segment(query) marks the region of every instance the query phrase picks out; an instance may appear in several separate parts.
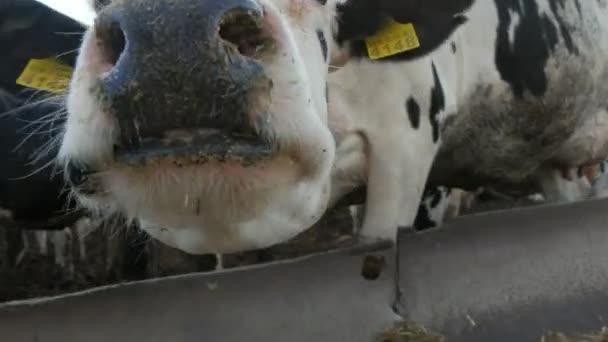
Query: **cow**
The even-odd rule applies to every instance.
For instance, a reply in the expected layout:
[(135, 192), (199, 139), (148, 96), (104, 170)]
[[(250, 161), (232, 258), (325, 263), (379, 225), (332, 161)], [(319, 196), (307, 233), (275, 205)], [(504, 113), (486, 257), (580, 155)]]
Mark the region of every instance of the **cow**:
[[(118, 0), (101, 9), (94, 25), (85, 34), (67, 98), (67, 118), (58, 157), (74, 195), (82, 206), (102, 215), (122, 214), (160, 241), (190, 253), (222, 253), (261, 248), (286, 241), (316, 222), (325, 211), (356, 186), (365, 185), (368, 193), (360, 236), (395, 239), (397, 227), (412, 225), (426, 183), (465, 188), (489, 182), (514, 186), (535, 182), (545, 170), (567, 169), (605, 157), (607, 147), (604, 138), (606, 106), (605, 63), (606, 1), (524, 0), (520, 1), (460, 0), (447, 1), (381, 0)], [(383, 31), (389, 21), (412, 24), (419, 46), (384, 58), (370, 60), (365, 40)]]
[(336, 5), (335, 1), (235, 0), (190, 0), (168, 1), (127, 0), (113, 1), (99, 12), (94, 26), (85, 34), (67, 99), (68, 115), (58, 159), (65, 165), (67, 180), (82, 205), (103, 215), (119, 213), (136, 220), (145, 231), (158, 240), (193, 254), (234, 252), (265, 247), (288, 240), (315, 223), (326, 210), (331, 187), (330, 179), (336, 144), (327, 125), (326, 82)]
[(55, 58), (68, 65), (73, 65), (75, 61), (75, 49), (79, 47), (80, 37), (75, 33), (83, 30), (80, 25), (34, 1), (19, 1), (0, 5), (4, 9), (0, 14), (0, 42), (6, 50), (0, 57), (0, 156), (0, 206), (1, 218), (4, 223), (28, 229), (42, 229), (61, 230), (74, 223), (84, 214), (68, 201), (69, 194), (59, 168), (54, 166), (54, 157), (58, 152), (57, 135), (65, 121), (65, 117), (60, 114), (65, 110), (61, 98), (37, 92), (16, 82), (31, 59)]
[[(554, 1), (550, 0), (488, 1), (452, 1), (447, 7), (467, 3), (466, 9), (455, 16), (444, 17), (440, 5), (426, 13), (431, 27), (425, 26), (424, 17), (394, 18), (404, 22), (411, 22), (418, 28), (422, 49), (440, 38), (444, 38), (431, 53), (416, 49), (370, 62), (364, 41), (346, 41), (342, 44), (349, 50), (350, 62), (330, 76), (330, 114), (340, 127), (337, 165), (343, 175), (354, 175), (334, 197), (338, 198), (352, 186), (367, 184), (367, 200), (361, 233), (375, 236), (379, 229), (393, 237), (396, 226), (412, 226), (424, 187), (444, 186), (470, 190), (489, 185), (502, 191), (541, 192), (548, 201), (572, 201), (589, 197), (590, 187), (586, 178), (573, 175), (582, 166), (590, 165), (604, 159), (607, 153), (608, 86), (603, 80), (608, 76), (607, 1)], [(359, 12), (349, 14), (365, 22), (369, 11), (364, 8)], [(459, 23), (449, 36), (441, 35), (454, 21)]]

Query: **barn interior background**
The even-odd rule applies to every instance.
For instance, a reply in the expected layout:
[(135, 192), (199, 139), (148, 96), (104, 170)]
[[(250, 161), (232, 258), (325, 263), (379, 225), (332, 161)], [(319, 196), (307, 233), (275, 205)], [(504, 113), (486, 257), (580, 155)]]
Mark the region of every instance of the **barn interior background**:
[(109, 284), (197, 272), (204, 272), (296, 257), (338, 246), (353, 243), (351, 231), (351, 217), (348, 210), (337, 210), (312, 229), (289, 243), (271, 248), (252, 252), (222, 255), (219, 267), (217, 255), (190, 255), (157, 242), (138, 230), (118, 224), (109, 225), (96, 222), (88, 218), (83, 218), (73, 225), (60, 230), (33, 230), (5, 222), (0, 225), (0, 302), (61, 294)]
[[(83, 30), (80, 25), (36, 2), (24, 1), (0, 3), (0, 38), (4, 51), (0, 56), (0, 110), (1, 156), (0, 177), (0, 302), (59, 294), (114, 283), (241, 266), (293, 257), (353, 243), (353, 226), (356, 220), (347, 206), (342, 206), (331, 212), (314, 227), (289, 243), (260, 251), (227, 255), (222, 255), (220, 260), (216, 255), (189, 255), (156, 242), (144, 233), (119, 221), (111, 222), (100, 222), (88, 217), (81, 217), (65, 204), (68, 198), (63, 186), (61, 173), (54, 170), (50, 164), (56, 146), (48, 144), (57, 134), (64, 118), (61, 114), (61, 100), (55, 97), (36, 103), (49, 96), (17, 82), (32, 59), (44, 60), (54, 58), (67, 65), (73, 65)], [(538, 203), (527, 198), (517, 201), (507, 196), (487, 196), (477, 207), (472, 204), (481, 198), (472, 194), (464, 194), (458, 197), (461, 214)], [(42, 157), (32, 164), (31, 160), (42, 153)], [(41, 145), (49, 148), (44, 151), (38, 150)], [(38, 79), (39, 84), (50, 81)]]

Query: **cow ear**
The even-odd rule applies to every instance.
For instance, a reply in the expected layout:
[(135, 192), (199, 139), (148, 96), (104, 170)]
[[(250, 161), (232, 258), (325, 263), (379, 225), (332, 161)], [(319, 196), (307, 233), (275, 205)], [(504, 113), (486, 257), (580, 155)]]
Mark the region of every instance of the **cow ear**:
[(368, 55), (364, 39), (382, 30), (387, 19), (392, 19), (400, 23), (409, 23), (413, 25), (420, 44), (418, 48), (400, 53), (387, 58), (391, 60), (398, 59), (413, 59), (429, 53), (433, 51), (449, 38), (456, 28), (465, 22), (466, 18), (462, 13), (470, 7), (474, 0), (348, 0), (337, 5), (338, 24), (336, 39), (339, 45), (350, 45), (351, 57), (364, 57)]

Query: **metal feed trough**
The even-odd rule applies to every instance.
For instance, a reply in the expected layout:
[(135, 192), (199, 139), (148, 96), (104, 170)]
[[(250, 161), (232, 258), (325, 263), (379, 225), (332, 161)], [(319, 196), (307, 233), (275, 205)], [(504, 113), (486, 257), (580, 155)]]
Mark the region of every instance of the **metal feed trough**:
[(448, 222), (440, 228), (417, 234), (402, 228), (396, 245), (381, 242), (364, 244), (292, 260), (211, 273), (202, 273), (121, 284), (66, 295), (0, 304), (0, 341), (15, 342), (114, 341), (164, 341), (287, 341), (292, 342), (375, 341), (383, 331), (400, 319), (412, 321), (445, 336), (447, 341), (513, 342), (540, 341), (541, 336), (551, 330), (578, 333), (591, 333), (608, 324), (608, 212), (608, 200), (594, 200), (565, 205), (549, 205), (464, 216)]
[(380, 243), (333, 251), (294, 260), (227, 271), (183, 276), (123, 284), (63, 296), (8, 303), (0, 306), (0, 332), (2, 341), (20, 342), (91, 341), (347, 341), (373, 341), (400, 316), (443, 334), (450, 341), (518, 341), (537, 341), (549, 330), (572, 332), (593, 332), (608, 324), (608, 219), (608, 200), (594, 200), (566, 205), (550, 205), (466, 216), (454, 219), (441, 228), (422, 233), (413, 233), (403, 228), (396, 246)]

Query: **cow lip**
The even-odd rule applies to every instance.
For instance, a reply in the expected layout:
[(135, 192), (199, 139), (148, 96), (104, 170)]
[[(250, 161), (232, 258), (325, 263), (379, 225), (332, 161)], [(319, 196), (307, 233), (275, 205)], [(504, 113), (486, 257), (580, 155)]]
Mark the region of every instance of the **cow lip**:
[(271, 143), (257, 134), (228, 132), (217, 129), (198, 129), (194, 130), (182, 130), (178, 132), (166, 132), (163, 137), (142, 139), (137, 147), (123, 149), (119, 147), (115, 148), (114, 159), (116, 163), (128, 166), (143, 166), (163, 161), (170, 161), (179, 166), (190, 164), (203, 164), (210, 161), (217, 161), (221, 162), (234, 161), (250, 164), (260, 160), (271, 158), (275, 153), (275, 148)]

